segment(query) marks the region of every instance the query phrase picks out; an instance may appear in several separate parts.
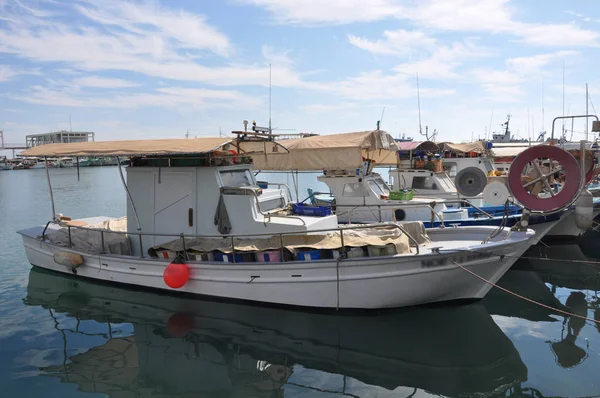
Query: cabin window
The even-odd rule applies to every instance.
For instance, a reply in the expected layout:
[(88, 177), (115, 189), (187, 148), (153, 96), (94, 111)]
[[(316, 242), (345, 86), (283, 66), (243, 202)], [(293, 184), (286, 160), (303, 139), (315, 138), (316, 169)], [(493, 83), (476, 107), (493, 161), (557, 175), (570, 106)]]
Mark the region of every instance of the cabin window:
[(344, 185), (342, 196), (349, 197), (361, 197), (365, 196), (365, 193), (362, 184), (358, 183), (349, 183)]
[(389, 190), (381, 178), (376, 180), (370, 180), (369, 179), (368, 184), (371, 189), (375, 194), (377, 196), (385, 195), (389, 195)]
[(457, 164), (453, 162), (444, 162), (443, 165), (444, 171), (447, 172), (450, 177), (455, 177), (457, 173)]
[(491, 163), (492, 162), (485, 160), (487, 161), (483, 161), (484, 166), (486, 170), (488, 173), (493, 170), (494, 170), (494, 168)]
[(432, 177), (413, 177), (412, 188), (415, 189), (425, 189), (436, 190), (439, 188)]
[(225, 171), (220, 171), (220, 175), (222, 186), (229, 187), (242, 187), (251, 186), (255, 185), (251, 173), (247, 170), (229, 170)]

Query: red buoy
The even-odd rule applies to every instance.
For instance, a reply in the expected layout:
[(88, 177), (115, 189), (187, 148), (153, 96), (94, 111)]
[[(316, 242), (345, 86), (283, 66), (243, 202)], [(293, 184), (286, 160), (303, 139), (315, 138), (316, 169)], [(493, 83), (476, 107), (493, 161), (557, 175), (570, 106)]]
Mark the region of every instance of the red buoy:
[(164, 281), (168, 287), (175, 288), (175, 289), (180, 288), (186, 284), (189, 278), (189, 270), (186, 264), (176, 261), (174, 261), (167, 266), (164, 271), (163, 276)]
[[(580, 183), (579, 166), (574, 157), (566, 151), (556, 146), (544, 145), (537, 145), (529, 148), (522, 152), (516, 157), (511, 165), (508, 178), (509, 187), (512, 195), (519, 202), (527, 209), (535, 211), (551, 211), (560, 209), (570, 204), (578, 192)], [(537, 161), (540, 158), (551, 159), (557, 161), (562, 167), (559, 169), (551, 170), (545, 175), (547, 179), (556, 172), (563, 172), (565, 177), (565, 182), (561, 191), (554, 195), (546, 198), (541, 198), (535, 195), (529, 193), (522, 180), (522, 172), (529, 163)]]

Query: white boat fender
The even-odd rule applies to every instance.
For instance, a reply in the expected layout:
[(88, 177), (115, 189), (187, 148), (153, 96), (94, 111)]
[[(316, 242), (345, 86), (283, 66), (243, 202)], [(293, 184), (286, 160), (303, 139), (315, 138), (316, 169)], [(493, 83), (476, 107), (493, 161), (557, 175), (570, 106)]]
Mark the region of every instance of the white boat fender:
[(593, 196), (588, 189), (584, 189), (576, 201), (575, 207), (576, 225), (580, 230), (584, 231), (592, 227), (593, 221)]
[(64, 252), (56, 252), (53, 256), (54, 262), (58, 264), (73, 268), (76, 268), (83, 264), (84, 260), (82, 256), (76, 253), (68, 252)]

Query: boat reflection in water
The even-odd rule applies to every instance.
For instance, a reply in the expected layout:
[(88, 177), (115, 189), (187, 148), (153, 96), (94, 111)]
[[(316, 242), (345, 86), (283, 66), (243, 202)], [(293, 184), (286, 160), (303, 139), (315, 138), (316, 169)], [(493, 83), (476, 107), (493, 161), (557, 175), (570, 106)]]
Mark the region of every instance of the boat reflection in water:
[[(286, 391), (313, 394), (318, 390), (344, 395), (362, 394), (367, 390), (377, 393), (405, 389), (408, 395), (420, 389), (436, 394), (452, 396), (473, 394), (489, 396), (512, 390), (527, 379), (527, 370), (513, 344), (494, 322), (482, 304), (382, 311), (373, 313), (333, 314), (302, 312), (185, 298), (100, 284), (31, 269), (25, 304), (47, 308), (64, 337), (64, 362), (40, 369), (42, 374), (59, 378), (61, 382), (78, 384), (80, 390), (104, 393), (112, 397), (133, 396), (149, 396), (156, 394), (194, 396), (205, 393), (224, 393), (228, 396), (283, 396)], [(80, 333), (79, 325), (106, 327), (87, 320), (110, 324), (127, 323), (133, 324), (133, 333), (126, 337), (107, 336), (103, 344), (97, 344), (98, 337), (90, 338), (87, 351), (69, 352), (69, 336)], [(81, 347), (81, 336), (76, 336)]]
[[(535, 322), (562, 322), (562, 330), (560, 338), (551, 339), (548, 343), (558, 365), (563, 368), (569, 369), (581, 364), (588, 357), (589, 339), (578, 338), (587, 321), (580, 317), (588, 317), (600, 320), (600, 300), (597, 293), (600, 289), (600, 268), (596, 265), (585, 262), (589, 260), (577, 244), (564, 244), (550, 247), (536, 247), (528, 251), (526, 259), (520, 259), (508, 273), (497, 283), (502, 287), (547, 306), (574, 314), (579, 317), (565, 315), (564, 313), (525, 302), (521, 299), (493, 289), (483, 302), (489, 314), (516, 317)], [(556, 296), (567, 297), (563, 304)], [(600, 333), (600, 325), (596, 324), (596, 328)], [(574, 259), (580, 262), (567, 262)]]

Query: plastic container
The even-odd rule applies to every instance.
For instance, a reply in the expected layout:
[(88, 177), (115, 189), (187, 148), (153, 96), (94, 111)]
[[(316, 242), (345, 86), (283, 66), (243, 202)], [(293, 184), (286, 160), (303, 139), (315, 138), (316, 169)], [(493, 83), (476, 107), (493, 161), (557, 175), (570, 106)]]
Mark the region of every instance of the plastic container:
[(189, 260), (193, 261), (202, 262), (214, 261), (215, 259), (215, 254), (212, 252), (189, 252), (187, 255)]
[[(254, 255), (250, 253), (236, 253), (235, 258), (235, 262), (238, 263), (253, 262), (254, 258)], [(233, 263), (233, 257), (232, 253), (228, 253), (216, 252), (215, 257), (216, 261), (228, 263)]]
[(414, 196), (414, 191), (412, 190), (402, 190), (398, 191), (390, 191), (389, 198), (391, 200), (412, 200)]
[(260, 252), (256, 253), (256, 260), (259, 262), (281, 262), (281, 252), (276, 250), (272, 250), (274, 251), (268, 251)]
[[(365, 251), (363, 247), (354, 247), (350, 248), (347, 248), (344, 250), (347, 258), (354, 258), (365, 257)], [(332, 251), (333, 257), (334, 259), (338, 259), (340, 257), (341, 251), (342, 250), (334, 250)]]
[(331, 215), (331, 206), (322, 206), (312, 205), (310, 206), (300, 202), (292, 204), (292, 212), (296, 215), (315, 216), (319, 217), (323, 217)]
[(297, 260), (302, 261), (307, 261), (320, 260), (321, 258), (321, 254), (320, 250), (302, 250), (298, 252), (297, 251), (296, 258)]
[(395, 246), (391, 244), (387, 244), (389, 245), (375, 246), (371, 246), (371, 245), (367, 247), (369, 257), (390, 256), (397, 254)]
[(457, 209), (450, 209), (442, 210), (442, 213), (444, 221), (455, 220), (461, 220), (466, 219), (470, 216), (469, 215), (468, 209), (464, 208), (461, 208)]
[(268, 189), (268, 184), (269, 186), (268, 182), (264, 181), (257, 181), (257, 186), (258, 184), (259, 188), (264, 189)]

